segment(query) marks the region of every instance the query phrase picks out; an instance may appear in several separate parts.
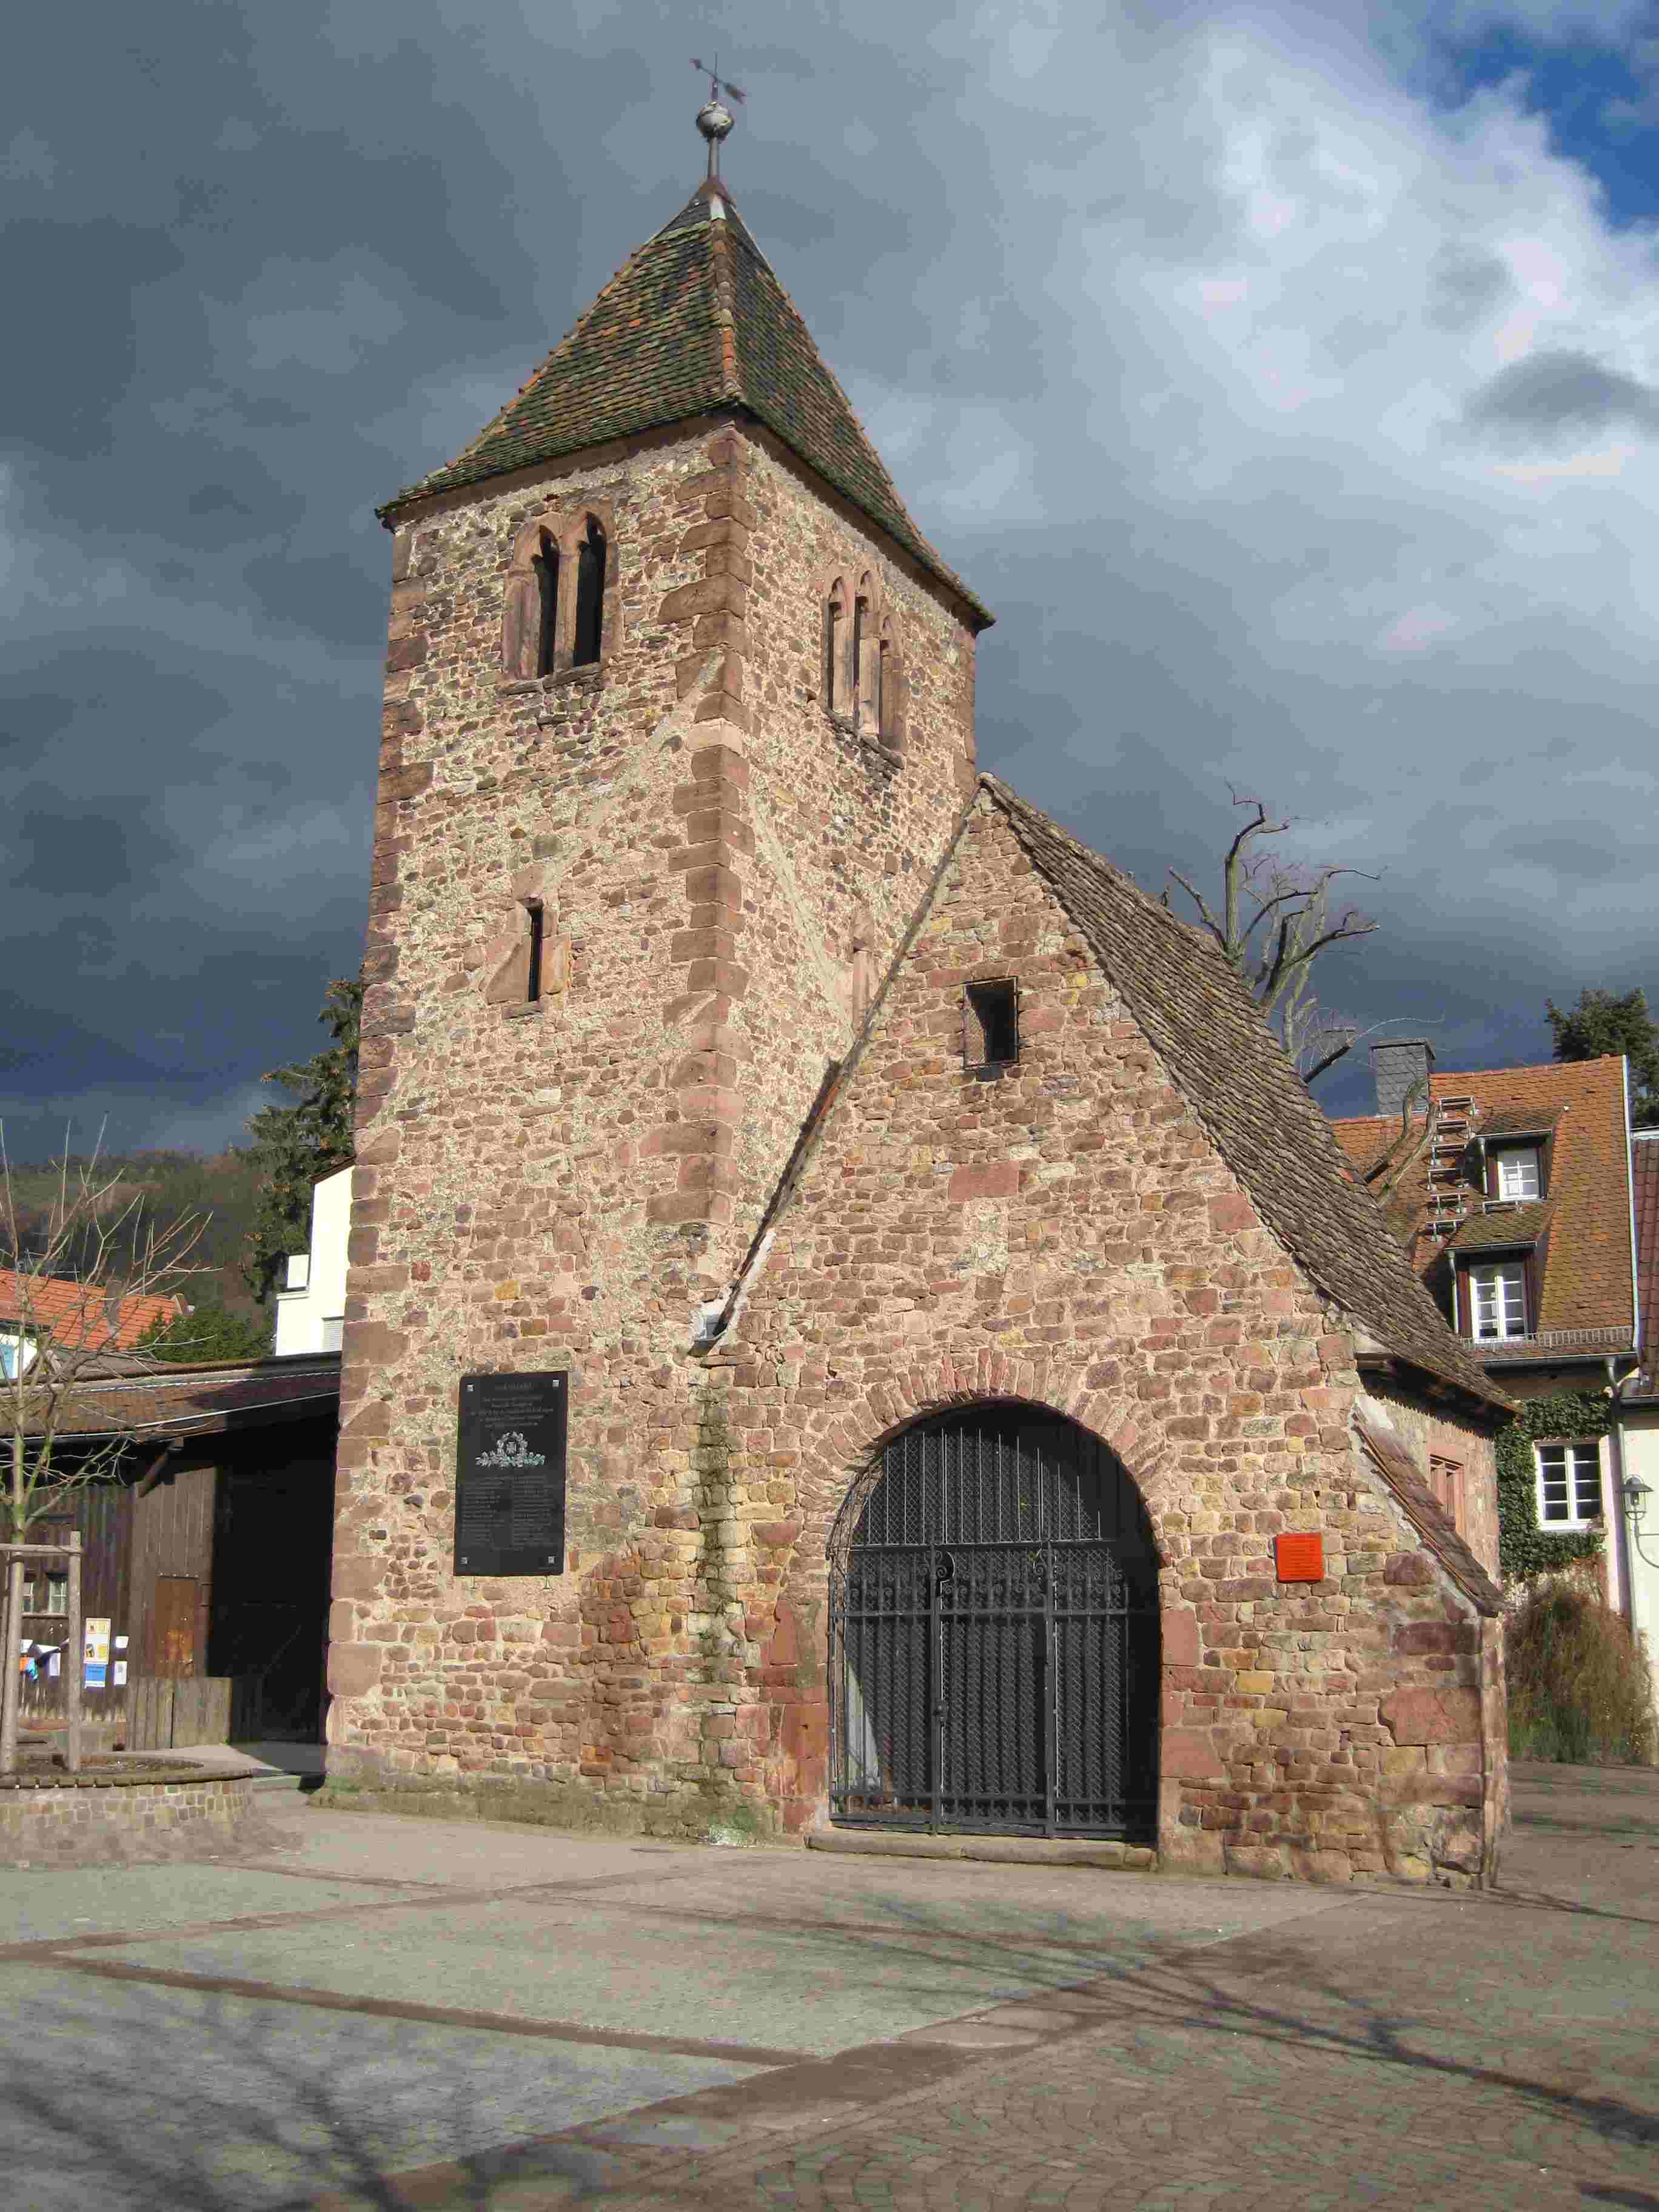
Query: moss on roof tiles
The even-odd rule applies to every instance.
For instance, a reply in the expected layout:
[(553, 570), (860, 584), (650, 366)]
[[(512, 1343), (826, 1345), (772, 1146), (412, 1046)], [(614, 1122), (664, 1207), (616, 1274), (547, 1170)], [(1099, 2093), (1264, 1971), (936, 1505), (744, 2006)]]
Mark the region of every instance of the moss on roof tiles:
[(728, 407), (745, 411), (767, 427), (967, 605), (982, 628), (993, 617), (922, 536), (796, 309), (722, 189), (718, 198), (705, 186), (629, 260), (515, 397), (453, 462), (403, 489), (380, 511), (383, 520), (411, 501), (465, 487), (614, 440)]

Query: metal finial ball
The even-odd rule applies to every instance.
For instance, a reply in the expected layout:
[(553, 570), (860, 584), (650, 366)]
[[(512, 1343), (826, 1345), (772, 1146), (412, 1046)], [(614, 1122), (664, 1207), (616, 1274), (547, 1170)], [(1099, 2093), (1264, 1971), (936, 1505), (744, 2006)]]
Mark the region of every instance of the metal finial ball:
[(696, 123), (701, 134), (712, 144), (723, 141), (729, 134), (733, 127), (734, 119), (730, 111), (717, 100), (710, 100), (698, 112)]

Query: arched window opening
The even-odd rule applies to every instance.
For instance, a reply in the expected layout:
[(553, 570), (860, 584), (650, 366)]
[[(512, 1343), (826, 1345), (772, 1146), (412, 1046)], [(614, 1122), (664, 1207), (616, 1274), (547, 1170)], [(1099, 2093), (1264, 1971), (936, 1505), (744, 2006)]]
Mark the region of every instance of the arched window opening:
[(866, 668), (869, 602), (863, 594), (859, 594), (854, 604), (852, 659), (852, 712), (855, 721), (861, 729), (866, 724), (870, 690), (869, 672)]
[(878, 642), (874, 662), (874, 685), (873, 722), (876, 733), (884, 739), (889, 733), (890, 716), (890, 640), (884, 635)]
[(545, 530), (539, 536), (539, 550), (532, 562), (538, 585), (539, 617), (535, 672), (543, 677), (554, 672), (557, 641), (557, 607), (560, 560), (557, 547)]
[(577, 584), (573, 665), (580, 666), (596, 663), (601, 658), (603, 602), (605, 580), (606, 545), (604, 532), (597, 519), (589, 516), (585, 534), (578, 547)]
[(826, 710), (833, 714), (842, 710), (842, 657), (844, 645), (845, 592), (839, 580), (832, 588), (825, 605), (823, 641), (823, 696)]
[(832, 1541), (830, 1589), (830, 1812), (837, 1823), (942, 1831), (1144, 1838), (1156, 1830), (1160, 1652), (1156, 1546), (1140, 1494), (1117, 1455), (1079, 1425), (1041, 1407), (1002, 1403), (978, 1405), (915, 1423), (887, 1444), (875, 1487), (849, 1498)]

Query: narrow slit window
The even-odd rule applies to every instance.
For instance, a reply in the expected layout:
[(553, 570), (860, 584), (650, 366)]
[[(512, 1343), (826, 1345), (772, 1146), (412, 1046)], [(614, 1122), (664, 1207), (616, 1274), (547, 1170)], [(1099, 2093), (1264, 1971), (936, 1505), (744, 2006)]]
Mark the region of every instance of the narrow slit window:
[(864, 690), (864, 643), (867, 604), (861, 595), (854, 600), (851, 662), (852, 667), (852, 690), (851, 709), (855, 720), (861, 720), (861, 708)]
[(964, 1015), (964, 1058), (969, 1070), (999, 1068), (1017, 1063), (1018, 1053), (1017, 985), (1010, 980), (966, 986)]
[(538, 902), (528, 907), (528, 951), (526, 998), (528, 1003), (535, 1004), (540, 998), (542, 988), (544, 917), (542, 904)]
[(839, 704), (837, 676), (839, 655), (841, 651), (842, 609), (839, 597), (832, 597), (826, 605), (824, 625), (824, 669), (823, 689), (826, 710), (832, 713), (836, 711)]
[(541, 533), (540, 551), (532, 562), (538, 586), (539, 619), (537, 654), (537, 673), (544, 677), (554, 672), (556, 647), (559, 553), (547, 532)]
[(601, 658), (603, 605), (606, 562), (606, 545), (604, 532), (596, 518), (589, 517), (586, 534), (578, 549), (578, 568), (573, 665), (578, 666), (594, 664)]

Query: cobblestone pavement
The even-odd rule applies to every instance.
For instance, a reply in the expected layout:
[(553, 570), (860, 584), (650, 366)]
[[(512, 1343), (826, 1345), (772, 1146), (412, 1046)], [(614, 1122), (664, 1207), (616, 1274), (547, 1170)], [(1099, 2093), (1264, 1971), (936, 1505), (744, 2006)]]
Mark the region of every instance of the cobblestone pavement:
[(672, 2207), (950, 2207), (950, 2212), (1003, 2212), (1003, 2208), (1225, 2207), (1228, 2212), (1460, 2204), (1659, 2206), (1659, 1776), (1534, 1767), (1519, 1776), (1520, 1820), (1500, 1893), (1479, 1899), (1370, 1893), (1346, 1898), (1340, 1910), (919, 2030), (822, 2065), (770, 2073), (578, 2130), (494, 2163), (409, 2177), (408, 2203), (509, 2212), (597, 2199), (611, 2212)]
[(313, 2212), (514, 2212), (585, 2203), (622, 2212), (661, 2208), (1077, 2208), (1600, 2205), (1659, 2208), (1659, 1774), (1530, 1768), (1517, 1777), (1518, 1827), (1496, 1893), (1334, 1891), (1026, 1868), (660, 1850), (366, 1817), (295, 1815), (296, 1858), (239, 1869), (143, 1870), (0, 1892), (22, 1906), (0, 1929), (0, 1993), (47, 2044), (9, 2053), (0, 2158), (6, 2212), (303, 2207)]

